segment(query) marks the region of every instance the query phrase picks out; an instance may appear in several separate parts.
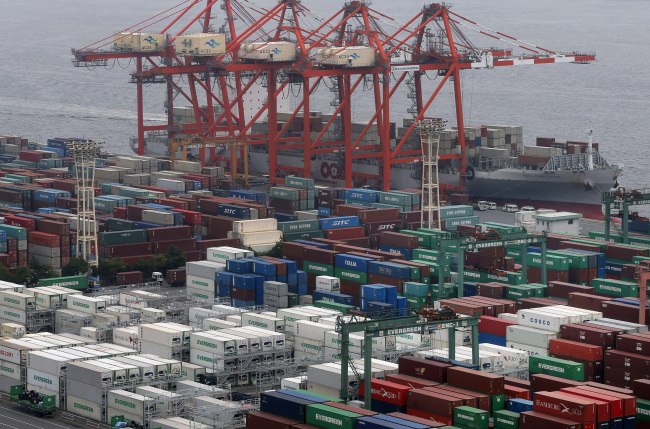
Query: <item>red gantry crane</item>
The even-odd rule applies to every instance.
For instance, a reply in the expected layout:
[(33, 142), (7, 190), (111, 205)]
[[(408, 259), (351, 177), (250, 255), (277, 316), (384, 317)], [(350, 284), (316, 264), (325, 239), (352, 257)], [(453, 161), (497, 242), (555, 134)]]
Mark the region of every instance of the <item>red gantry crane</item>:
[[(451, 11), (445, 3), (429, 3), (404, 24), (370, 7), (368, 0), (349, 0), (330, 18), (320, 18), (298, 0), (280, 0), (272, 7), (266, 8), (245, 0), (187, 0), (106, 39), (73, 52), (75, 66), (105, 66), (112, 60), (126, 58), (135, 60), (136, 69), (130, 79), (137, 86), (138, 154), (144, 154), (147, 131), (167, 132), (170, 142), (188, 134), (211, 141), (247, 141), (248, 146), (265, 145), (269, 155), (268, 170), (272, 183), (280, 183), (284, 174), (312, 177), (312, 161), (320, 154), (328, 154), (338, 160), (320, 171), (335, 179), (344, 179), (346, 187), (353, 187), (361, 181), (375, 180), (383, 190), (391, 189), (391, 166), (420, 161), (422, 154), (419, 139), (409, 139), (415, 128), (415, 122), (424, 118), (444, 86), (451, 81), (453, 87), (458, 138), (454, 153), (440, 156), (440, 160), (455, 162), (460, 176), (459, 185), (448, 185), (447, 190), (463, 193), (466, 170), (466, 149), (471, 143), (465, 140), (460, 77), (461, 70), (564, 62), (587, 63), (596, 59), (593, 53), (560, 53), (539, 47), (482, 26)], [(144, 125), (143, 87), (150, 84), (166, 84), (167, 125)], [(397, 136), (391, 118), (391, 100), (400, 88), (414, 104), (407, 111), (414, 117), (405, 133)], [(316, 92), (324, 88), (333, 95), (332, 114), (321, 125), (312, 123), (310, 109)], [(246, 116), (245, 95), (255, 83), (265, 88), (266, 99), (259, 111), (250, 117)], [(509, 44), (523, 53), (514, 54), (512, 49), (480, 49), (464, 33), (470, 32)], [(365, 99), (373, 107), (362, 130), (352, 120), (352, 100)], [(298, 103), (285, 120), (278, 120), (278, 98), (292, 89)], [(177, 97), (187, 100), (193, 111), (193, 120), (175, 124), (173, 110)], [(302, 150), (304, 161), (301, 166), (284, 165), (280, 155)], [(370, 163), (378, 167), (374, 173), (354, 171), (354, 163)], [(430, 73), (441, 78), (434, 88), (428, 88), (422, 79)], [(200, 152), (201, 160), (210, 162), (215, 159), (214, 147), (206, 155), (204, 147)], [(223, 15), (223, 25), (216, 29), (214, 14)], [(269, 130), (260, 132), (257, 121), (266, 121)]]

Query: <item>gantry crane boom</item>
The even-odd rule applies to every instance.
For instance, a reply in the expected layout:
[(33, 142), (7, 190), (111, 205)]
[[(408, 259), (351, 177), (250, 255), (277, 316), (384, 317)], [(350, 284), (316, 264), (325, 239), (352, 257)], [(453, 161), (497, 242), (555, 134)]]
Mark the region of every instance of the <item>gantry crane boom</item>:
[[(206, 139), (224, 137), (247, 140), (249, 146), (265, 145), (269, 154), (269, 176), (277, 183), (284, 171), (312, 177), (312, 159), (325, 154), (337, 160), (325, 170), (339, 172), (333, 179), (344, 178), (346, 187), (353, 187), (355, 178), (377, 180), (385, 191), (391, 188), (391, 166), (421, 160), (420, 142), (412, 143), (413, 125), (398, 137), (390, 130), (395, 100), (394, 95), (408, 87), (408, 97), (414, 100), (413, 124), (429, 114), (433, 103), (447, 83), (453, 83), (459, 149), (457, 153), (441, 155), (439, 160), (457, 162), (460, 177), (459, 185), (447, 186), (457, 192), (465, 190), (466, 150), (461, 91), (461, 70), (571, 62), (586, 63), (595, 60), (595, 53), (561, 53), (534, 45), (488, 28), (453, 12), (443, 3), (429, 3), (404, 24), (372, 8), (367, 0), (349, 0), (329, 18), (320, 18), (296, 0), (280, 0), (271, 8), (257, 7), (247, 0), (190, 0), (150, 19), (125, 31), (141, 32), (161, 23), (166, 39), (164, 47), (156, 52), (104, 50), (105, 41), (74, 52), (76, 66), (106, 65), (116, 59), (127, 58), (136, 62), (136, 70), (131, 73), (131, 81), (137, 85), (138, 119), (138, 152), (144, 154), (145, 131), (165, 130), (171, 140), (190, 134)], [(152, 83), (166, 84), (168, 119), (166, 125), (144, 125), (143, 86)], [(225, 49), (218, 54), (199, 56), (179, 53), (178, 40), (193, 31), (225, 35)], [(327, 88), (334, 98), (331, 104), (334, 111), (321, 127), (313, 130), (310, 121), (311, 101), (319, 89)], [(352, 101), (363, 94), (372, 105), (366, 126), (352, 137)], [(245, 94), (254, 85), (265, 87), (266, 99), (257, 112), (247, 118), (245, 111)], [(364, 47), (373, 50), (372, 59), (359, 66), (335, 60), (347, 50)], [(194, 122), (174, 123), (173, 112), (175, 99), (179, 96), (190, 104), (194, 113)], [(297, 105), (291, 109), (288, 121), (278, 121), (278, 98), (288, 91), (297, 92)], [(464, 34), (471, 31), (480, 36), (510, 44), (511, 48), (479, 48)], [(303, 151), (304, 163), (299, 167), (280, 163), (280, 154), (297, 149)], [(296, 55), (284, 57), (279, 52), (263, 59), (259, 52), (272, 51), (277, 44), (293, 48)], [(378, 166), (375, 173), (353, 171), (354, 161), (364, 160)], [(211, 15), (218, 7), (225, 13), (225, 23), (217, 32)], [(436, 87), (428, 88), (421, 77), (433, 73), (441, 77)], [(254, 124), (265, 120), (268, 130), (262, 132)], [(300, 132), (293, 131), (295, 122), (302, 122)], [(207, 159), (205, 149), (200, 149), (201, 159)]]

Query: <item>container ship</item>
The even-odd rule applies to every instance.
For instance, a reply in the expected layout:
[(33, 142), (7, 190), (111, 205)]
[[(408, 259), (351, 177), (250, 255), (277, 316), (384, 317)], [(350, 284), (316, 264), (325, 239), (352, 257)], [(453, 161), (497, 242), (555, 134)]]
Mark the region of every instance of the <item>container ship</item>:
[[(586, 141), (557, 141), (551, 137), (537, 137), (535, 146), (524, 146), (521, 126), (485, 124), (477, 127), (465, 127), (467, 162), (466, 185), (469, 196), (475, 200), (485, 199), (502, 204), (511, 203), (522, 206), (579, 212), (589, 218), (602, 219), (602, 193), (618, 186), (618, 179), (622, 172), (622, 166), (609, 164), (598, 151), (598, 143), (593, 143), (591, 149)], [(316, 154), (312, 161), (311, 177), (322, 183), (342, 184), (343, 153)], [(420, 188), (422, 175), (420, 162), (393, 164), (391, 171), (391, 189)], [(376, 159), (353, 160), (353, 171), (367, 178), (356, 182), (355, 186), (377, 186), (381, 179), (381, 166)], [(268, 149), (263, 145), (250, 145), (249, 150), (249, 171), (261, 174), (270, 174)], [(168, 138), (165, 132), (155, 132), (146, 136), (145, 153), (158, 156), (170, 156)], [(440, 161), (440, 182), (446, 185), (460, 185), (459, 159)], [(457, 129), (448, 129), (440, 132), (439, 155), (460, 154)], [(282, 151), (277, 158), (280, 165), (301, 168), (304, 162), (302, 150)], [(311, 132), (319, 132), (332, 115), (311, 111)], [(391, 122), (392, 146), (407, 132), (412, 120), (404, 119), (401, 128)], [(178, 107), (174, 109), (175, 121), (181, 122), (193, 119), (193, 109)], [(302, 118), (296, 118), (286, 132), (289, 137), (303, 136)], [(203, 160), (208, 164), (228, 161), (230, 154), (225, 148), (215, 154), (217, 158)], [(406, 149), (421, 149), (420, 137), (413, 135), (407, 140)], [(353, 142), (368, 123), (352, 123), (351, 131)], [(253, 116), (258, 99), (252, 94), (247, 101), (247, 111)], [(278, 113), (279, 124), (284, 125), (291, 117), (291, 113)], [(256, 123), (256, 131), (264, 132), (268, 130), (267, 123)], [(137, 139), (133, 137), (131, 144), (132, 150), (137, 151)], [(275, 175), (281, 176), (283, 172), (279, 171)]]

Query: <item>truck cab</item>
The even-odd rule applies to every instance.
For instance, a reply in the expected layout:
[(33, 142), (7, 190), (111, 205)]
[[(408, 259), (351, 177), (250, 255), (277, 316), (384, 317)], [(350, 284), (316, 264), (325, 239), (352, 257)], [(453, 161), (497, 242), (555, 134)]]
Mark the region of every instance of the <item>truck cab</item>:
[(162, 285), (163, 281), (163, 276), (161, 272), (153, 272), (152, 275), (152, 281), (158, 282), (158, 283)]
[(96, 289), (101, 287), (101, 285), (99, 279), (95, 277), (88, 277), (88, 287), (92, 289)]

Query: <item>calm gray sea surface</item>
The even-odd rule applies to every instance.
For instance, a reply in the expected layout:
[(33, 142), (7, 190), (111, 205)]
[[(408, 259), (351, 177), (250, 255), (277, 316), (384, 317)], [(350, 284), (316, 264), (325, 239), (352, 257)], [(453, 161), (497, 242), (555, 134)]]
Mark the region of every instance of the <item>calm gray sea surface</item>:
[[(539, 2), (515, 0), (459, 0), (453, 3), (452, 11), (490, 28), (554, 51), (592, 51), (597, 53), (597, 61), (589, 65), (565, 64), (511, 67), (465, 71), (462, 82), (466, 125), (495, 124), (523, 125), (525, 144), (533, 144), (535, 136), (551, 136), (561, 140), (586, 140), (585, 131), (593, 124), (594, 140), (600, 143), (601, 152), (609, 162), (626, 166), (621, 185), (636, 187), (650, 187), (647, 164), (649, 157), (647, 122), (650, 109), (650, 19), (650, 0), (607, 1), (603, 0), (547, 0)], [(136, 87), (129, 82), (129, 73), (135, 66), (126, 61), (116, 62), (109, 67), (92, 70), (72, 67), (70, 47), (84, 47), (179, 3), (181, 1), (67, 0), (24, 2), (1, 0), (0, 26), (4, 40), (0, 44), (0, 134), (17, 134), (42, 143), (49, 137), (85, 137), (106, 142), (107, 149), (120, 153), (128, 153), (128, 139), (136, 133)], [(375, 0), (372, 8), (405, 23), (421, 9), (422, 2)], [(164, 123), (164, 85), (145, 88), (145, 110), (148, 123)], [(454, 123), (454, 112), (449, 84), (430, 108), (429, 115), (442, 116)], [(329, 17), (339, 10), (344, 2), (303, 0), (302, 4), (321, 17)], [(372, 92), (355, 96), (354, 113), (356, 121), (368, 120)], [(401, 122), (409, 105), (405, 92), (395, 94), (391, 119)], [(466, 35), (480, 46), (509, 47), (505, 43), (478, 38), (468, 30)], [(329, 94), (326, 90), (318, 95), (315, 106), (329, 111)], [(429, 93), (438, 85), (432, 75), (424, 90)], [(214, 12), (216, 22), (222, 22), (224, 13), (218, 9)], [(271, 8), (276, 1), (259, 0), (258, 4)], [(388, 34), (394, 30), (385, 19), (384, 28)]]

